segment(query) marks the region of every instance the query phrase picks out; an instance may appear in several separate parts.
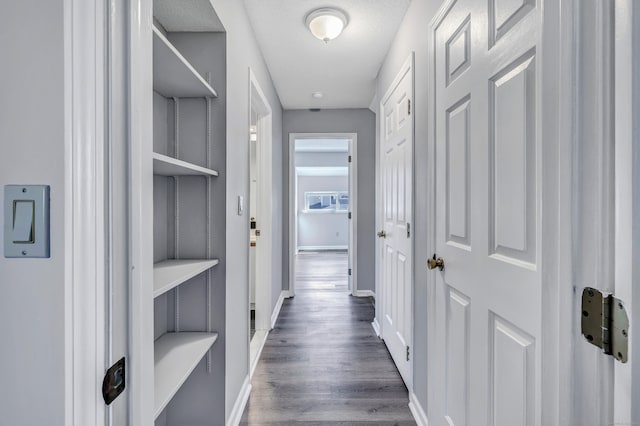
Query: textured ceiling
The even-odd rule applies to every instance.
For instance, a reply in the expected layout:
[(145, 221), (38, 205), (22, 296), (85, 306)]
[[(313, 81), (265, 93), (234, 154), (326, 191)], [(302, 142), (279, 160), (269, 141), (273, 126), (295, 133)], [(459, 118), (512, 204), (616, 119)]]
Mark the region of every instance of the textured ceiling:
[[(254, 31), (284, 108), (289, 109), (324, 108), (368, 108), (375, 93), (375, 79), (411, 0), (244, 0)], [(343, 33), (336, 39), (326, 44), (314, 37), (304, 24), (305, 17), (311, 10), (331, 6), (344, 10), (349, 17), (349, 22)], [(317, 91), (323, 92), (323, 99), (314, 99), (311, 94)]]

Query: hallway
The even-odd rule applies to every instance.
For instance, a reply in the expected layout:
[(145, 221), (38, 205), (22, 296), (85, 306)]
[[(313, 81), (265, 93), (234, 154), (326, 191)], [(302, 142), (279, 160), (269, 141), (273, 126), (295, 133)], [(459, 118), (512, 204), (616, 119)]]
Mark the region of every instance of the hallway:
[(336, 252), (314, 253), (299, 254), (297, 261), (296, 297), (285, 300), (276, 326), (269, 335), (252, 380), (253, 389), (240, 424), (246, 425), (283, 424), (348, 425), (352, 424), (381, 425), (415, 425), (408, 407), (407, 391), (382, 341), (377, 338), (371, 326), (374, 314), (374, 308), (370, 299), (350, 297), (347, 292), (347, 253)]

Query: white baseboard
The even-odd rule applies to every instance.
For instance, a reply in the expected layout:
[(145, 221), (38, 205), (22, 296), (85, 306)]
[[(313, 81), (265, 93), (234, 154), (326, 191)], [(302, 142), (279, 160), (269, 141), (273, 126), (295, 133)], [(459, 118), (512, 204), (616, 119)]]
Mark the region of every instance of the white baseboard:
[(251, 362), (250, 367), (250, 377), (252, 378), (258, 362), (262, 351), (266, 342), (269, 332), (265, 330), (256, 330), (255, 334), (250, 343), (250, 358)]
[(271, 320), (271, 329), (273, 329), (274, 328), (280, 312), (284, 299), (287, 298), (291, 297), (289, 291), (283, 291), (285, 290), (281, 291), (280, 295), (272, 313)]
[(371, 290), (357, 290), (352, 293), (354, 297), (371, 297), (375, 298), (375, 293)]
[(417, 399), (416, 395), (411, 391), (410, 396), (409, 408), (418, 426), (428, 426), (428, 420), (425, 412), (421, 405)]
[(348, 250), (348, 245), (338, 245), (334, 246), (300, 246), (298, 247), (298, 251), (313, 251), (334, 250)]
[(249, 398), (252, 386), (251, 385), (249, 376), (247, 376), (240, 391), (227, 422), (227, 426), (238, 426), (240, 422), (246, 405)]
[(377, 320), (377, 318), (374, 318), (373, 323), (372, 321), (372, 326), (377, 336), (380, 337), (380, 333), (381, 331), (380, 326)]

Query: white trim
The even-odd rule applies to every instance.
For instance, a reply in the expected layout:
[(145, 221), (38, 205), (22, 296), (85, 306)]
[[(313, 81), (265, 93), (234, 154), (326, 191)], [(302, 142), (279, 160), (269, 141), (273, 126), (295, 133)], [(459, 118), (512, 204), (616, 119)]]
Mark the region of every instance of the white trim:
[(65, 345), (65, 369), (64, 398), (65, 424), (78, 426), (90, 424), (105, 425), (107, 411), (101, 393), (101, 385), (106, 363), (107, 341), (106, 307), (105, 195), (105, 83), (106, 50), (104, 44), (105, 22), (105, 9), (98, 3), (79, 0), (64, 0), (64, 44), (65, 172), (65, 277), (64, 297)]
[[(302, 247), (298, 247), (297, 226), (298, 211), (297, 200), (297, 176), (295, 162), (295, 140), (304, 139), (350, 139), (349, 154), (353, 157), (350, 166), (350, 181), (349, 185), (350, 209), (353, 218), (349, 221), (350, 235), (354, 236), (350, 247), (346, 247), (349, 251), (349, 263), (352, 269), (350, 293), (357, 291), (357, 213), (358, 209), (357, 190), (358, 185), (357, 174), (357, 143), (358, 135), (356, 131), (351, 133), (289, 133), (289, 192), (288, 196), (289, 200), (289, 248), (288, 252), (289, 264), (289, 292), (292, 297), (295, 293), (295, 256)], [(322, 249), (311, 246), (308, 250)]]
[(340, 250), (348, 250), (349, 246), (347, 245), (338, 245), (334, 246), (300, 246), (297, 248), (298, 252), (303, 251), (319, 251)]
[(250, 345), (250, 377), (252, 378), (256, 368), (266, 341), (270, 331), (262, 330), (256, 330), (255, 334), (251, 340)]
[(252, 387), (249, 376), (247, 376), (239, 393), (227, 422), (227, 426), (236, 426), (240, 423), (242, 416), (250, 395)]
[(154, 420), (154, 348), (153, 257), (153, 223), (148, 219), (153, 217), (153, 170), (152, 162), (153, 142), (153, 88), (151, 76), (153, 75), (152, 44), (152, 0), (132, 0), (128, 6), (129, 44), (128, 60), (129, 72), (129, 124), (129, 140), (129, 240), (130, 248), (129, 305), (130, 313), (129, 336), (129, 356), (127, 360), (127, 373), (130, 387), (129, 424), (136, 425), (152, 425)]
[(290, 292), (282, 290), (279, 297), (273, 310), (271, 317), (271, 329), (273, 329), (274, 328), (278, 318), (285, 298), (290, 298)]
[(409, 399), (409, 408), (418, 426), (428, 426), (428, 418), (417, 397), (413, 392), (410, 392)]
[(380, 337), (381, 335), (381, 331), (379, 323), (377, 318), (376, 316), (371, 324), (373, 328), (376, 335), (376, 336)]
[(354, 298), (355, 297), (373, 297), (375, 300), (375, 292), (371, 290), (358, 290), (353, 293)]

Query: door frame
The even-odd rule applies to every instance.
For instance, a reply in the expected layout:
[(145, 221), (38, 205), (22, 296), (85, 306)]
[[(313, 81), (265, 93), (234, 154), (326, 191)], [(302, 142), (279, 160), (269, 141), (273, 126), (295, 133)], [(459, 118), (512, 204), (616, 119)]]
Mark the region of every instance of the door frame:
[(638, 223), (640, 208), (640, 147), (638, 140), (640, 133), (640, 95), (637, 88), (640, 83), (638, 76), (640, 69), (640, 43), (638, 27), (640, 23), (640, 10), (632, 0), (618, 0), (615, 7), (615, 64), (614, 79), (615, 101), (615, 168), (616, 226), (615, 249), (616, 256), (615, 273), (615, 295), (624, 302), (630, 322), (629, 347), (631, 356), (628, 364), (614, 363), (614, 388), (612, 404), (615, 424), (631, 424), (640, 421), (640, 405), (632, 403), (640, 398), (640, 341), (633, 331), (640, 327), (640, 315), (634, 313), (640, 312), (640, 291), (633, 288), (633, 283), (637, 283), (640, 278), (640, 227)]
[[(554, 104), (556, 108), (543, 109), (542, 118), (546, 124), (543, 129), (540, 147), (546, 172), (539, 180), (543, 190), (541, 212), (543, 218), (540, 263), (542, 270), (542, 293), (543, 319), (541, 347), (556, 349), (542, 351), (541, 386), (542, 424), (546, 426), (559, 426), (570, 424), (574, 408), (572, 379), (576, 373), (572, 360), (574, 335), (573, 323), (576, 312), (572, 309), (563, 308), (574, 305), (572, 227), (575, 219), (573, 209), (573, 160), (575, 153), (574, 116), (579, 94), (574, 92), (574, 68), (576, 40), (574, 34), (575, 0), (546, 1), (542, 14), (543, 28), (542, 46), (544, 58), (542, 68), (542, 80), (545, 84), (542, 96), (542, 104)], [(429, 66), (428, 94), (435, 94), (435, 30), (457, 0), (446, 0), (435, 15), (429, 27), (428, 58)], [(428, 213), (432, 218), (436, 218), (436, 179), (435, 170), (436, 134), (433, 126), (428, 134), (428, 165), (430, 169), (426, 194), (429, 205)], [(438, 390), (432, 380), (441, 367), (433, 360), (439, 358), (428, 352), (428, 367), (427, 407), (434, 406)], [(427, 277), (428, 297), (428, 309), (435, 312), (435, 273), (429, 273)], [(428, 347), (436, 351), (438, 328), (434, 317), (427, 326)], [(436, 225), (435, 220), (430, 220), (428, 226), (430, 235), (427, 239), (428, 253), (434, 253), (436, 245), (435, 233)], [(431, 96), (428, 103), (428, 120), (434, 124), (436, 116), (435, 96)]]
[[(410, 116), (412, 140), (412, 166), (411, 223), (414, 230), (411, 234), (412, 265), (411, 276), (411, 316), (411, 340), (409, 344), (411, 349), (409, 361), (410, 375), (410, 382), (404, 384), (408, 387), (409, 395), (413, 394), (413, 381), (415, 352), (413, 351), (415, 343), (415, 277), (414, 271), (417, 265), (415, 257), (415, 220), (415, 206), (416, 184), (415, 173), (416, 165), (415, 146), (416, 142), (415, 127), (415, 52), (412, 51), (402, 65), (378, 104), (379, 126), (378, 132), (379, 136), (376, 151), (376, 184), (378, 197), (376, 197), (376, 229), (382, 230), (384, 226), (384, 201), (382, 197), (384, 181), (382, 175), (382, 157), (381, 152), (385, 129), (384, 116), (384, 105), (405, 76), (410, 72), (411, 78), (411, 98), (413, 105)], [(372, 325), (378, 337), (383, 338), (384, 334), (384, 321), (378, 317), (384, 313), (382, 309), (384, 296), (382, 274), (382, 255), (384, 246), (378, 237), (376, 243), (376, 285), (375, 314)]]
[(357, 132), (345, 133), (289, 133), (289, 195), (289, 251), (288, 255), (289, 261), (289, 297), (295, 296), (295, 279), (296, 275), (295, 258), (297, 254), (298, 229), (297, 208), (297, 176), (295, 162), (295, 141), (305, 139), (350, 139), (349, 154), (353, 157), (349, 168), (349, 196), (350, 210), (352, 218), (349, 223), (351, 237), (349, 243), (349, 263), (352, 269), (350, 294), (357, 297), (365, 297), (370, 296), (370, 292), (366, 291), (362, 292), (358, 291), (357, 278), (357, 214), (358, 210), (357, 189), (358, 185), (357, 164)]
[[(255, 308), (256, 316), (255, 321), (256, 331), (264, 332), (253, 336), (262, 338), (253, 357), (250, 356), (250, 372), (253, 373), (268, 333), (272, 328), (272, 284), (273, 252), (272, 248), (273, 234), (273, 219), (272, 198), (267, 195), (272, 193), (273, 172), (272, 153), (272, 108), (251, 67), (249, 73), (249, 104), (247, 130), (247, 143), (250, 144), (251, 108), (255, 109), (258, 116), (257, 121), (257, 142), (256, 146), (257, 158), (256, 164), (258, 180), (256, 203), (256, 216), (261, 233), (256, 246), (256, 271)], [(251, 306), (250, 288), (248, 287), (247, 313), (250, 317)], [(251, 339), (249, 335), (248, 352), (251, 356)], [(251, 169), (249, 148), (249, 170)], [(250, 263), (250, 255), (247, 259)]]
[(77, 426), (89, 424), (105, 425), (110, 411), (105, 405), (100, 390), (107, 360), (107, 338), (109, 334), (106, 309), (108, 285), (106, 271), (107, 216), (106, 212), (107, 178), (106, 151), (108, 146), (106, 114), (107, 108), (105, 89), (109, 83), (105, 75), (108, 63), (105, 39), (108, 30), (106, 16), (108, 2), (87, 2), (80, 0), (64, 0), (64, 82), (65, 136), (64, 140), (65, 162), (65, 243), (64, 330), (65, 352), (64, 415), (66, 424)]

